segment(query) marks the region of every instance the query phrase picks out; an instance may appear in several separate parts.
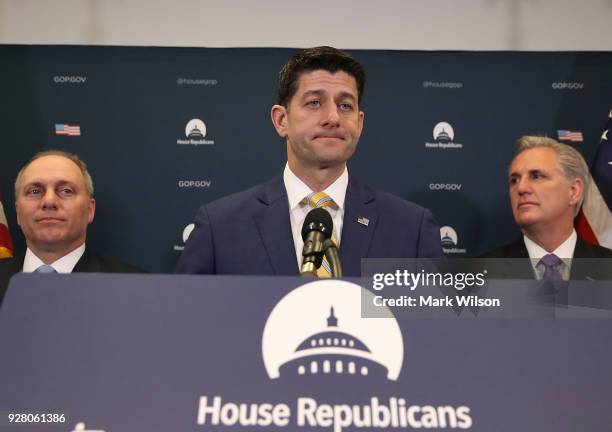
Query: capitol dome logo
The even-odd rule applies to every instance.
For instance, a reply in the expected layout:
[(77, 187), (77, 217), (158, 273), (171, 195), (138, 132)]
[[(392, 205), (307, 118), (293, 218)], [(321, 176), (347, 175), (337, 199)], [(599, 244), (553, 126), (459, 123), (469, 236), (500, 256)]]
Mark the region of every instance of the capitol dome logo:
[(449, 123), (444, 122), (440, 122), (433, 128), (433, 137), (436, 142), (443, 142), (447, 143), (453, 141), (454, 137), (454, 131), (452, 127)]
[(195, 224), (193, 223), (189, 224), (188, 224), (183, 231), (182, 236), (183, 243), (186, 243), (188, 239), (195, 227)]
[(378, 377), (395, 381), (399, 376), (403, 362), (404, 346), (400, 327), (389, 310), (389, 318), (367, 319), (361, 317), (361, 301), (370, 301), (373, 294), (354, 283), (335, 280), (320, 280), (303, 285), (290, 292), (275, 306), (267, 320), (262, 337), (262, 352), (264, 365), (270, 379), (340, 375), (358, 377)]
[(195, 223), (189, 223), (183, 230), (181, 235), (182, 243), (183, 244), (176, 245), (176, 243), (173, 247), (173, 250), (176, 251), (181, 252), (183, 251), (188, 240), (195, 227)]
[(426, 142), (425, 144), (426, 148), (437, 149), (463, 149), (463, 144), (454, 142), (455, 134), (453, 127), (447, 122), (438, 122), (433, 129), (433, 142)]
[(443, 247), (452, 247), (457, 245), (458, 238), (456, 231), (452, 227), (448, 226), (440, 227), (441, 240)]
[(203, 139), (206, 135), (206, 127), (203, 121), (199, 119), (193, 119), (188, 122), (186, 126), (185, 133), (186, 137), (192, 139)]
[(450, 226), (444, 226), (440, 228), (440, 233), (442, 246), (444, 253), (449, 254), (465, 254), (467, 251), (463, 248), (457, 248), (458, 242), (458, 236), (454, 228)]
[(187, 139), (178, 139), (177, 142), (178, 145), (192, 145), (196, 146), (201, 145), (212, 145), (215, 143), (214, 140), (209, 140), (205, 139), (207, 133), (207, 129), (205, 123), (201, 119), (195, 118), (190, 120), (187, 124), (185, 128), (185, 135)]

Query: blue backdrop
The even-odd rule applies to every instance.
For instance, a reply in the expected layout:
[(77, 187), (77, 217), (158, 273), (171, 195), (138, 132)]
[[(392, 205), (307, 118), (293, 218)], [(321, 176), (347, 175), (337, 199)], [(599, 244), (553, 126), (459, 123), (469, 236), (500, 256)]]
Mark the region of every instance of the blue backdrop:
[[(19, 168), (37, 151), (54, 148), (75, 152), (89, 163), (96, 188), (97, 214), (89, 233), (88, 245), (102, 253), (109, 254), (153, 272), (171, 272), (183, 246), (183, 232), (200, 205), (269, 179), (283, 170), (286, 144), (276, 135), (269, 118), (269, 109), (275, 102), (276, 74), (295, 49), (242, 49), (22, 46), (0, 46), (3, 65), (0, 71), (2, 150), (0, 154), (0, 184), (10, 229), (18, 253), (24, 250), (24, 242), (15, 220), (13, 182)], [(349, 164), (350, 173), (365, 182), (430, 208), (439, 222), (453, 240), (445, 244), (450, 256), (475, 256), (519, 236), (508, 205), (506, 169), (513, 153), (513, 142), (524, 134), (546, 134), (557, 139), (557, 129), (583, 132), (584, 142), (572, 143), (591, 163), (612, 99), (612, 53), (588, 53), (352, 51), (369, 72), (362, 109), (366, 112), (364, 131), (357, 152)], [(192, 118), (205, 123), (204, 145), (191, 145), (185, 128)], [(55, 124), (80, 125), (81, 136), (56, 136)]]

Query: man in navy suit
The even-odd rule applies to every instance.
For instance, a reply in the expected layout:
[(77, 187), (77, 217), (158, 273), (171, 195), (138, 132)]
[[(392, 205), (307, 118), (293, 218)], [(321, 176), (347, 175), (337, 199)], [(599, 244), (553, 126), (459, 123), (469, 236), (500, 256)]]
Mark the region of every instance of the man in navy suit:
[[(587, 243), (579, 239), (574, 228), (574, 218), (581, 206), (588, 179), (588, 166), (578, 151), (567, 145), (559, 143), (550, 138), (537, 136), (525, 136), (517, 141), (517, 153), (509, 167), (509, 193), (514, 218), (523, 235), (521, 239), (485, 254), (485, 258), (530, 258), (532, 265), (528, 272), (516, 276), (528, 275), (537, 279), (569, 279), (571, 274), (572, 278), (582, 278), (592, 274), (600, 278), (601, 270), (594, 267), (610, 267), (603, 261), (595, 261), (583, 262), (578, 266), (572, 264), (572, 258), (612, 258), (612, 250)], [(607, 268), (603, 275), (609, 277), (611, 273)]]
[(365, 82), (365, 72), (361, 65), (347, 53), (331, 47), (318, 47), (300, 51), (283, 67), (278, 76), (278, 103), (271, 108), (272, 123), (280, 137), (286, 139), (287, 163), (283, 174), (266, 183), (202, 206), (197, 212), (195, 226), (176, 267), (177, 273), (223, 274), (298, 275), (303, 244), (300, 233), (305, 216), (311, 209), (307, 202), (311, 194), (322, 192), (334, 224), (333, 236), (339, 246), (344, 276), (358, 276), (361, 272), (361, 258), (372, 257), (442, 257), (439, 228), (428, 210), (389, 194), (371, 189), (349, 176), (347, 162), (355, 151), (364, 124), (364, 113), (359, 109)]

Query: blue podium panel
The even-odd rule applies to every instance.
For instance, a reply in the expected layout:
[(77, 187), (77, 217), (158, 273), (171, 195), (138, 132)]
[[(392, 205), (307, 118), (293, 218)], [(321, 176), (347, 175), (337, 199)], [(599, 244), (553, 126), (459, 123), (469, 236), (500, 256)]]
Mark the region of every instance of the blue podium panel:
[(14, 278), (0, 309), (0, 431), (201, 431), (316, 430), (340, 432), (358, 430), (593, 431), (609, 430), (612, 423), (612, 324), (609, 319), (570, 319), (490, 320), (361, 318), (362, 289), (351, 281), (311, 280), (300, 278), (72, 274), (68, 275), (19, 275)]

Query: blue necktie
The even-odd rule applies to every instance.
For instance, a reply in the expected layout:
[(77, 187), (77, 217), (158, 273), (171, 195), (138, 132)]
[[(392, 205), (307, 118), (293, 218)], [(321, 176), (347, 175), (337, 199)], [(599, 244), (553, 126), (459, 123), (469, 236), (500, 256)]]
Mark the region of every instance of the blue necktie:
[(41, 265), (33, 272), (38, 273), (43, 273), (47, 274), (52, 273), (57, 273), (57, 272), (52, 266), (48, 265)]

